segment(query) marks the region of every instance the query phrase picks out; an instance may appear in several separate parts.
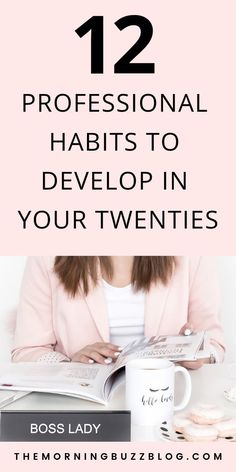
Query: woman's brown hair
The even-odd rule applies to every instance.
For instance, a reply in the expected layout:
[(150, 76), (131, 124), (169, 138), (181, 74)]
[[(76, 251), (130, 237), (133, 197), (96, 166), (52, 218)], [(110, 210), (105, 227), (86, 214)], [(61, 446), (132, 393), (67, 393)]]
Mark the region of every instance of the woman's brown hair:
[[(98, 282), (99, 275), (99, 264), (102, 272), (111, 280), (113, 272), (112, 261), (109, 256), (56, 256), (54, 266), (54, 270), (65, 289), (68, 294), (74, 297), (81, 289), (86, 296), (90, 289), (90, 280), (95, 287)], [(133, 262), (131, 282), (136, 291), (141, 289), (148, 292), (152, 284), (159, 282), (167, 284), (171, 276), (176, 264), (176, 259), (172, 256), (135, 256)]]

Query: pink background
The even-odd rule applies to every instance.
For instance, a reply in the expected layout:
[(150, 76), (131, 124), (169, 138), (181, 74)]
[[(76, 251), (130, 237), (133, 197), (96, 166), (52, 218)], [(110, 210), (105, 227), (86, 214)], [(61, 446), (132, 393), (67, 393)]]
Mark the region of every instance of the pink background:
[[(235, 1), (200, 0), (196, 2), (167, 0), (143, 2), (120, 0), (116, 3), (103, 0), (89, 2), (44, 0), (36, 1), (22, 0), (18, 2), (4, 2), (3, 24), (1, 28), (2, 44), (6, 46), (2, 62), (1, 106), (4, 116), (2, 123), (1, 190), (1, 235), (2, 255), (45, 254), (176, 254), (229, 255), (235, 252), (235, 175), (234, 144), (235, 72), (234, 68), (235, 46)], [(82, 209), (89, 212), (95, 208), (130, 209), (212, 209), (219, 211), (219, 229), (212, 231), (114, 230), (110, 227), (100, 232), (91, 213), (87, 231), (21, 230), (17, 210), (62, 209)], [(98, 92), (175, 93), (179, 95), (200, 93), (209, 110), (208, 114), (141, 114), (72, 114), (39, 114), (33, 110), (25, 115), (21, 111), (21, 98), (23, 93), (61, 93)], [(143, 192), (43, 192), (40, 187), (42, 170), (109, 170), (118, 174), (125, 170), (148, 170), (158, 174), (167, 169), (188, 171), (189, 192), (164, 193), (154, 186)], [(48, 152), (49, 131), (111, 131), (123, 130), (138, 132), (144, 129), (163, 132), (174, 131), (180, 135), (180, 147), (176, 153), (157, 152), (153, 153), (79, 153), (75, 151), (68, 154)], [(137, 32), (132, 27), (120, 33), (112, 23), (126, 14), (142, 14), (152, 20), (155, 33), (152, 41), (138, 60), (157, 61), (157, 74), (144, 76), (114, 75), (111, 67), (137, 38)], [(106, 15), (106, 67), (104, 76), (89, 75), (89, 37), (79, 39), (73, 30), (93, 15)], [(14, 462), (12, 452), (19, 450), (50, 450), (71, 451), (81, 449), (72, 444), (64, 445), (6, 444), (0, 445), (1, 465), (19, 470), (41, 470), (41, 462)], [(192, 471), (200, 467), (217, 470), (231, 465), (230, 460), (233, 456), (233, 444), (212, 445), (183, 444), (181, 448), (190, 454), (194, 450), (212, 451), (224, 449), (224, 462), (191, 462)], [(93, 450), (167, 450), (171, 452), (180, 451), (178, 444), (164, 445), (100, 445), (93, 446)], [(162, 462), (161, 466), (164, 471), (177, 466), (183, 470), (189, 470), (189, 462)], [(145, 465), (151, 470), (156, 470), (159, 464), (155, 461), (147, 463), (137, 462), (132, 464), (137, 470)], [(64, 470), (64, 462), (44, 463), (44, 469)], [(95, 469), (110, 470), (110, 462), (100, 462)], [(123, 462), (121, 468), (130, 470), (130, 462)], [(120, 470), (120, 463), (113, 462), (113, 470)], [(93, 466), (89, 463), (83, 463), (83, 471)], [(91, 444), (84, 444), (83, 451), (91, 449)], [(78, 469), (78, 462), (71, 463), (69, 467)]]
[[(222, 443), (213, 443), (187, 443), (183, 444), (175, 443), (137, 443), (73, 443), (5, 443), (0, 443), (0, 449), (1, 465), (5, 464), (8, 468), (20, 471), (43, 470), (50, 470), (65, 471), (65, 465), (67, 469), (74, 470), (82, 469), (84, 471), (98, 470), (107, 471), (113, 470), (120, 471), (121, 467), (123, 471), (138, 470), (144, 470), (155, 471), (160, 468), (164, 471), (174, 470), (189, 471), (197, 471), (201, 466), (201, 470), (216, 471), (225, 469), (227, 466), (231, 469), (231, 460), (233, 456), (235, 446), (234, 443)], [(87, 453), (95, 452), (99, 453), (103, 452), (108, 454), (112, 452), (130, 454), (135, 452), (137, 455), (141, 452), (145, 453), (145, 457), (149, 453), (154, 453), (155, 457), (159, 453), (163, 460), (143, 461), (123, 461), (119, 460), (115, 461), (102, 460), (94, 461), (41, 461), (15, 461), (14, 452), (39, 453), (58, 453), (62, 454), (66, 452), (73, 454), (74, 452)], [(169, 461), (164, 459), (166, 453), (170, 453), (174, 456), (178, 453), (182, 453), (185, 459), (180, 461), (174, 459)], [(198, 453), (201, 458), (204, 453), (209, 453), (212, 458), (205, 462), (202, 458), (196, 461), (191, 459), (192, 453)], [(214, 453), (222, 453), (223, 461), (213, 461), (212, 457)]]
[[(117, 4), (103, 0), (83, 3), (73, 0), (69, 2), (23, 0), (19, 2), (5, 2), (5, 16), (2, 28), (2, 43), (7, 46), (3, 60), (3, 82), (1, 92), (1, 106), (4, 112), (1, 169), (3, 180), (1, 184), (1, 234), (2, 254), (124, 254), (233, 254), (235, 246), (235, 177), (233, 113), (235, 104), (233, 63), (234, 59), (235, 1), (200, 0), (196, 2), (170, 0), (142, 2), (120, 0)], [(62, 113), (37, 113), (35, 107), (23, 115), (21, 108), (22, 93), (70, 93), (116, 93), (120, 92), (153, 93), (175, 93), (179, 96), (201, 94), (203, 103), (209, 109), (208, 113), (135, 113), (112, 114)], [(157, 178), (167, 169), (177, 171), (188, 170), (188, 191), (165, 192), (155, 184), (146, 187), (146, 191), (93, 192), (89, 190), (83, 192), (41, 191), (41, 171), (68, 171), (105, 170), (118, 175), (123, 171), (151, 171)], [(179, 134), (180, 144), (178, 151), (171, 153), (160, 150), (154, 153), (149, 152), (111, 153), (49, 152), (49, 137), (51, 131), (74, 133), (74, 132), (99, 131), (172, 131)], [(189, 209), (218, 210), (219, 227), (215, 230), (133, 230), (114, 230), (108, 223), (105, 230), (99, 230), (93, 209), (134, 210)], [(156, 61), (156, 75), (113, 75), (113, 64), (137, 39), (137, 30), (133, 26), (121, 32), (112, 24), (119, 18), (127, 14), (143, 14), (153, 22), (154, 38), (137, 60)], [(55, 230), (21, 229), (21, 222), (17, 212), (20, 208), (21, 212), (60, 209), (83, 210), (87, 212), (87, 230)], [(90, 35), (80, 39), (73, 31), (92, 15), (105, 15), (105, 75), (90, 75)]]

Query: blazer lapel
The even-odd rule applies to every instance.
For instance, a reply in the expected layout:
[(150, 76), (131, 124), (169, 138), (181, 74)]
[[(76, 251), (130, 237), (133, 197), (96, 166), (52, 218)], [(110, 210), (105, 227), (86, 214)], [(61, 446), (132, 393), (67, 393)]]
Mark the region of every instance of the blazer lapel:
[(101, 278), (99, 278), (98, 284), (90, 289), (88, 295), (84, 298), (90, 313), (93, 318), (101, 337), (104, 342), (109, 342), (109, 326), (107, 306), (103, 287)]
[(161, 284), (156, 284), (152, 286), (146, 297), (145, 312), (145, 326), (144, 330), (145, 332), (145, 336), (155, 336), (159, 333), (159, 329), (164, 312), (170, 288), (170, 284), (165, 285)]

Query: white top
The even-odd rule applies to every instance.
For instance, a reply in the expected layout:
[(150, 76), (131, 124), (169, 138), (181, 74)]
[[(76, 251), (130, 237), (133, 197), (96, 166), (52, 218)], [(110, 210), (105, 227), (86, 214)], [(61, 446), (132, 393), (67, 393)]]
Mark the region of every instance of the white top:
[(144, 336), (144, 322), (145, 300), (145, 292), (141, 291), (135, 292), (131, 284), (121, 288), (112, 286), (103, 279), (103, 284), (107, 303), (110, 331), (110, 341), (115, 344), (122, 347), (135, 340)]

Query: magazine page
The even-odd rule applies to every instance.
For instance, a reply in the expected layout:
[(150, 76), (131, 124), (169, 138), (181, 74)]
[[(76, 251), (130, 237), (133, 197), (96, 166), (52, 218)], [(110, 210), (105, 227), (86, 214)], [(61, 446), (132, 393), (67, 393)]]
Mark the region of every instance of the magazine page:
[(198, 357), (198, 352), (203, 342), (205, 333), (202, 331), (197, 333), (194, 333), (188, 336), (181, 335), (173, 336), (158, 336), (157, 345), (153, 347), (156, 352), (157, 357), (161, 358), (165, 358), (172, 361), (176, 361), (193, 360)]
[(123, 350), (116, 362), (111, 365), (106, 366), (97, 364), (95, 365), (85, 365), (78, 363), (62, 363), (55, 365), (44, 365), (32, 363), (9, 364), (0, 366), (0, 389), (45, 392), (76, 396), (100, 402), (106, 402), (112, 388), (113, 380), (113, 374), (126, 365), (127, 362), (135, 358), (165, 358), (171, 360), (194, 359), (197, 351), (203, 340), (204, 332), (189, 336), (160, 336), (157, 338), (143, 338), (128, 344)]
[(125, 346), (115, 363), (113, 371), (125, 366), (128, 361), (137, 358), (164, 358), (173, 361), (191, 360), (197, 358), (197, 353), (203, 341), (205, 333), (203, 331), (193, 334), (189, 336), (180, 335), (174, 336), (166, 336), (152, 337), (150, 338), (144, 337)]
[(135, 340), (124, 347), (119, 356), (112, 369), (109, 373), (104, 385), (104, 397), (108, 398), (111, 391), (112, 390), (113, 378), (117, 371), (122, 370), (128, 362), (134, 359), (143, 359), (154, 358), (165, 359), (173, 361), (193, 360), (197, 358), (198, 351), (204, 343), (205, 331), (200, 331), (202, 332), (192, 334), (188, 336), (181, 335), (173, 336), (166, 336), (152, 337), (150, 338), (144, 337), (139, 340)]
[(104, 382), (111, 369), (111, 366), (102, 366), (98, 364), (94, 365), (86, 365), (78, 363), (61, 363), (53, 365), (46, 365), (28, 362), (29, 363), (9, 364), (0, 364), (0, 390), (13, 390), (32, 391), (52, 393), (81, 397), (104, 403), (103, 390)]
[(211, 349), (210, 338), (208, 333), (206, 332), (205, 332), (203, 340), (201, 344), (197, 353), (196, 358), (200, 360), (201, 359), (208, 358), (210, 357)]

